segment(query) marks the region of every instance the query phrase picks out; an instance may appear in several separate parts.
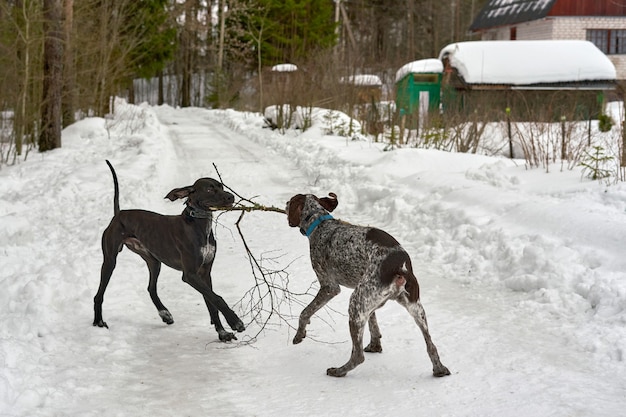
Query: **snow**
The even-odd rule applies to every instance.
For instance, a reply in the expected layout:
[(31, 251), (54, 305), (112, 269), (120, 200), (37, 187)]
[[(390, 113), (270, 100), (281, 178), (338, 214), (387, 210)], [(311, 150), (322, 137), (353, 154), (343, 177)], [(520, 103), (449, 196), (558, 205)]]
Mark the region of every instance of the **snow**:
[(298, 70), (298, 67), (293, 64), (285, 63), (283, 64), (279, 64), (272, 67), (272, 71), (279, 72), (293, 72)]
[[(580, 170), (527, 170), (521, 160), (408, 148), (384, 152), (382, 144), (325, 135), (320, 123), (305, 131), (288, 130), (283, 134), (265, 128), (262, 115), (229, 110), (136, 106), (117, 101), (115, 117), (86, 119), (64, 129), (62, 149), (29, 155), (28, 160), (0, 169), (0, 415), (5, 416), (381, 416), (618, 416), (626, 406), (626, 257), (626, 184), (611, 185), (582, 178)], [(214, 288), (248, 324), (236, 343), (219, 343), (200, 295), (180, 280), (181, 274), (164, 266), (159, 283), (160, 296), (175, 317), (173, 326), (163, 324), (147, 293), (148, 271), (140, 257), (123, 249), (104, 300), (104, 317), (110, 329), (93, 327), (93, 298), (99, 283), (101, 234), (113, 215), (113, 184), (104, 159), (112, 161), (120, 180), (120, 206), (177, 215), (184, 207), (163, 198), (171, 189), (191, 184), (200, 176), (217, 176), (213, 162), (227, 185), (260, 203), (280, 207), (295, 193), (338, 194), (339, 206), (332, 215), (352, 223), (376, 225), (393, 234), (412, 256), (433, 339), (452, 376), (433, 379), (423, 340), (411, 318), (396, 303), (388, 303), (378, 314), (384, 353), (367, 355), (364, 363), (342, 379), (327, 377), (325, 368), (343, 364), (351, 353), (346, 311), (350, 290), (345, 290), (312, 318), (305, 341), (297, 346), (291, 344), (297, 317), (312, 295), (301, 294), (278, 305), (284, 320), (273, 316), (263, 332), (241, 298), (256, 284), (235, 225), (239, 213), (223, 213), (214, 224), (218, 247), (213, 273)], [(290, 291), (304, 293), (316, 279), (308, 260), (307, 240), (278, 213), (255, 212), (246, 214), (241, 223), (246, 240), (266, 268), (288, 271)]]
[(306, 129), (306, 127), (311, 125), (324, 126), (323, 133), (327, 134), (331, 133), (335, 134), (341, 132), (346, 133), (340, 136), (348, 136), (348, 132), (353, 132), (354, 137), (360, 137), (360, 133), (362, 129), (361, 123), (355, 119), (350, 117), (343, 112), (316, 107), (307, 107), (297, 106), (293, 109), (289, 104), (273, 105), (269, 106), (264, 109), (264, 117), (275, 126), (298, 129)]
[(353, 75), (346, 77), (342, 77), (340, 81), (343, 83), (356, 85), (359, 86), (382, 86), (382, 81), (379, 76), (370, 74), (361, 74), (357, 75)]
[(438, 59), (423, 59), (408, 63), (404, 65), (396, 72), (395, 81), (397, 83), (407, 75), (411, 73), (443, 73), (443, 66), (442, 62)]
[(577, 40), (568, 40), (502, 41), (479, 41), (455, 43), (448, 45), (440, 52), (439, 59), (449, 58), (451, 66), (457, 69), (458, 73), (468, 84), (493, 84), (524, 85), (544, 83), (594, 81), (615, 81), (616, 73), (613, 63), (592, 42)]

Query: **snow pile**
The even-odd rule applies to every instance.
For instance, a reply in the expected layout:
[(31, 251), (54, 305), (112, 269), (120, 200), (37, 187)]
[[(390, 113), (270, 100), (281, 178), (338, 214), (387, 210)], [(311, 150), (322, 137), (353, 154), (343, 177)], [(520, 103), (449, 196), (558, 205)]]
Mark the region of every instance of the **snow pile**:
[(285, 63), (283, 64), (279, 64), (272, 67), (272, 71), (277, 72), (293, 72), (298, 70), (298, 67), (293, 64)]
[(353, 75), (346, 77), (341, 77), (340, 82), (344, 84), (348, 84), (358, 86), (382, 86), (382, 81), (379, 76), (371, 74), (361, 74), (357, 75)]
[(351, 136), (358, 136), (362, 129), (360, 122), (340, 111), (313, 107), (307, 107), (297, 106), (293, 111), (288, 104), (268, 106), (264, 111), (264, 117), (271, 125), (286, 128), (306, 130), (313, 127), (315, 131), (333, 135), (346, 137)]

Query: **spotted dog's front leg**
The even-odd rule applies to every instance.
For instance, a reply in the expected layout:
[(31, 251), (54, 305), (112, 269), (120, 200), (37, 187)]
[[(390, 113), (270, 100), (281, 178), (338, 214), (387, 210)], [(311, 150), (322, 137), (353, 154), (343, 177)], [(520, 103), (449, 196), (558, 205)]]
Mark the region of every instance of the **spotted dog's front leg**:
[(310, 318), (330, 300), (340, 293), (340, 287), (336, 285), (334, 286), (322, 286), (312, 301), (302, 312), (300, 316), (298, 329), (293, 340), (293, 344), (298, 344), (306, 337), (306, 327), (310, 322)]

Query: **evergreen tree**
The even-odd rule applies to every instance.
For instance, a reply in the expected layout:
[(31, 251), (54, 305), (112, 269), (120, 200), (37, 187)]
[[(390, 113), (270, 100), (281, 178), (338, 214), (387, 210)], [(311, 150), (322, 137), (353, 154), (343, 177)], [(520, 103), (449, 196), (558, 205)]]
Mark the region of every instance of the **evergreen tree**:
[(127, 10), (127, 27), (126, 32), (132, 40), (132, 47), (129, 53), (129, 66), (136, 76), (143, 78), (149, 78), (157, 75), (173, 57), (176, 46), (176, 30), (172, 22), (171, 15), (167, 8), (169, 0), (137, 0), (130, 4)]
[(334, 46), (336, 42), (334, 15), (335, 6), (333, 0), (258, 0), (260, 8), (266, 11), (264, 37), (262, 44), (262, 58), (264, 65), (270, 65), (286, 62), (298, 62), (316, 51)]

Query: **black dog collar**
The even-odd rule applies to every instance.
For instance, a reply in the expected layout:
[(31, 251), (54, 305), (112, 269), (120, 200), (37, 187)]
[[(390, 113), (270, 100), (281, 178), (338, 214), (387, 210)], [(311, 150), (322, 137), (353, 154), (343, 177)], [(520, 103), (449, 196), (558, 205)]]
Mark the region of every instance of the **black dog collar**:
[(187, 206), (184, 211), (184, 212), (188, 217), (200, 219), (204, 219), (211, 218), (212, 216), (212, 212)]

